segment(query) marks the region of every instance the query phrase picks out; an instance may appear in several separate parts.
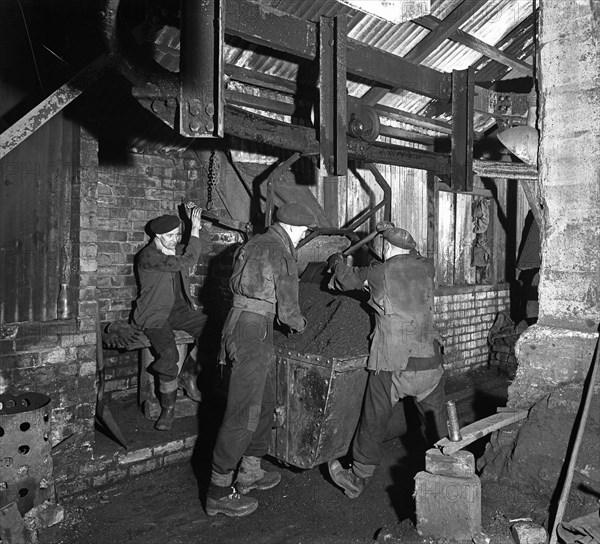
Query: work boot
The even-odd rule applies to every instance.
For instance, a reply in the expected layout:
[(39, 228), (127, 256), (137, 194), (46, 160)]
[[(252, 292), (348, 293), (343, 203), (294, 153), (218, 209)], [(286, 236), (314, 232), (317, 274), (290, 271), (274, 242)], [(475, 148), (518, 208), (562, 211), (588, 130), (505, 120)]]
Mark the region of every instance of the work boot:
[(258, 506), (258, 502), (255, 498), (241, 496), (232, 485), (232, 473), (224, 474), (220, 474), (213, 469), (210, 484), (207, 495), (206, 506), (206, 511), (209, 516), (213, 516), (219, 513), (233, 517), (241, 517), (250, 514), (255, 511)]
[(350, 469), (344, 469), (337, 459), (328, 463), (328, 467), (331, 478), (336, 484), (344, 490), (345, 495), (351, 498), (358, 498), (363, 491), (366, 481), (365, 479), (357, 475)]
[(201, 391), (197, 388), (197, 375), (193, 375), (186, 372), (179, 373), (178, 382), (178, 389), (181, 389), (187, 397), (196, 402), (202, 402), (202, 395)]
[(159, 400), (161, 408), (161, 413), (154, 426), (156, 430), (166, 431), (170, 430), (172, 426), (174, 418), (175, 406), (177, 394), (177, 390), (166, 393), (159, 392)]
[(235, 485), (239, 493), (245, 494), (254, 489), (261, 490), (267, 490), (272, 488), (279, 484), (281, 480), (281, 474), (276, 471), (272, 471), (268, 472), (262, 469), (260, 465), (260, 458), (251, 456), (243, 456), (236, 480)]

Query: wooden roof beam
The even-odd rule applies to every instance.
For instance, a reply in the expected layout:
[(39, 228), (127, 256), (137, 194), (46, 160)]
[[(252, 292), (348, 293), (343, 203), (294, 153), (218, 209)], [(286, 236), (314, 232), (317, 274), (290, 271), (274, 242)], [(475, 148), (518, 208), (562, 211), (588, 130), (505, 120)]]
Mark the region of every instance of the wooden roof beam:
[(110, 61), (105, 54), (101, 56), (84, 68), (68, 81), (55, 91), (2, 133), (0, 139), (0, 159), (5, 156), (79, 96), (105, 73), (110, 65)]
[[(313, 23), (260, 4), (246, 0), (229, 0), (227, 6), (226, 33), (269, 48), (303, 58), (313, 60), (317, 58), (317, 25)], [(364, 44), (358, 41), (349, 39), (347, 50), (347, 72), (390, 87), (406, 89), (425, 96), (446, 100), (450, 98), (451, 83), (448, 74), (410, 62), (398, 56)]]
[[(457, 43), (464, 45), (481, 54), (485, 57), (502, 64), (526, 76), (531, 76), (533, 72), (533, 66), (517, 58), (517, 57), (488, 44), (466, 32), (461, 30), (456, 30), (453, 34), (449, 36), (449, 39)], [(434, 30), (442, 21), (434, 16), (428, 15), (414, 20), (413, 22), (430, 30)]]
[[(403, 58), (409, 62), (419, 63), (432, 53), (442, 43), (457, 31), (461, 25), (473, 15), (488, 0), (464, 0), (436, 27), (407, 54)], [(363, 96), (363, 100), (370, 105), (377, 104), (390, 90), (379, 87), (374, 87)], [(395, 92), (399, 88), (393, 88), (390, 92)]]

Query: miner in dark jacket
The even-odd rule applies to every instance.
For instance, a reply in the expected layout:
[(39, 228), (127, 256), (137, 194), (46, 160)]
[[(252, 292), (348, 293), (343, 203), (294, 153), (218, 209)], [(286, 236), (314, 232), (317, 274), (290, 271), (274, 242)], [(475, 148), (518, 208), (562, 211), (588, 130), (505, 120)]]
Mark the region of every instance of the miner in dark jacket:
[(201, 209), (196, 207), (191, 213), (191, 236), (186, 247), (179, 243), (181, 238), (181, 223), (179, 218), (173, 215), (163, 215), (151, 221), (150, 228), (155, 236), (137, 255), (136, 262), (140, 286), (140, 292), (136, 302), (133, 318), (134, 323), (144, 331), (156, 353), (156, 359), (149, 368), (158, 378), (161, 413), (155, 425), (157, 430), (169, 430), (173, 424), (174, 410), (178, 387), (182, 388), (189, 397), (198, 402), (201, 398), (196, 381), (197, 373), (195, 348), (180, 369), (178, 365), (179, 357), (173, 330), (183, 330), (198, 339), (206, 323), (208, 317), (200, 310), (195, 309), (191, 300), (189, 276), (189, 268), (196, 264), (201, 253), (212, 247), (209, 234), (202, 230)]
[(348, 497), (355, 498), (361, 494), (365, 484), (381, 461), (381, 449), (394, 405), (406, 396), (414, 397), (429, 443), (447, 434), (442, 357), (433, 318), (434, 267), (432, 261), (423, 257), (415, 250), (416, 244), (410, 233), (400, 228), (388, 228), (382, 232), (384, 263), (376, 262), (366, 267), (349, 267), (339, 253), (329, 258), (329, 265), (333, 272), (333, 286), (342, 290), (367, 289), (370, 293), (369, 305), (375, 310), (375, 325), (368, 362), (369, 377), (361, 417), (352, 448), (353, 466), (344, 470), (338, 460), (328, 463), (332, 480), (343, 489)]
[[(233, 304), (224, 326), (222, 342), (222, 361), (227, 359), (232, 366), (226, 410), (213, 453), (211, 481), (207, 496), (206, 510), (209, 515), (224, 514), (230, 516), (245, 516), (257, 508), (258, 500), (244, 495), (253, 489), (264, 490), (277, 486), (282, 476), (277, 472), (266, 472), (261, 467), (261, 457), (266, 454), (271, 437), (275, 403), (273, 388), (268, 376), (274, 362), (273, 329), (274, 318), (293, 332), (302, 332), (306, 325), (298, 304), (298, 282), (297, 253), (295, 247), (315, 220), (311, 211), (299, 203), (287, 203), (277, 210), (275, 223), (264, 234), (253, 237), (236, 252), (230, 287), (233, 297)], [(239, 463), (239, 469), (234, 483), (234, 473)]]

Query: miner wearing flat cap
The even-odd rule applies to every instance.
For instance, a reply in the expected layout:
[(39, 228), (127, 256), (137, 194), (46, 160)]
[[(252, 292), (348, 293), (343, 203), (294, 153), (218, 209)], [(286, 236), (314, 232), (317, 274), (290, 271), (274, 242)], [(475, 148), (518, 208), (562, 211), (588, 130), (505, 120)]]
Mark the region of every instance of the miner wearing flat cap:
[(226, 410), (213, 452), (211, 481), (206, 500), (206, 512), (210, 515), (244, 516), (253, 512), (258, 506), (258, 500), (246, 495), (249, 491), (270, 489), (280, 483), (281, 475), (275, 471), (268, 472), (262, 469), (261, 462), (271, 440), (271, 429), (274, 415), (275, 399), (271, 381), (267, 379), (274, 363), (273, 327), (275, 319), (290, 331), (301, 333), (307, 324), (301, 313), (298, 300), (298, 274), (296, 246), (316, 220), (311, 211), (300, 203), (286, 203), (276, 211), (276, 222), (263, 234), (255, 236), (237, 250), (230, 282), (233, 304), (223, 328), (221, 352), (221, 362), (229, 361), (232, 368)]
[(333, 273), (331, 286), (344, 291), (367, 289), (370, 294), (369, 304), (375, 314), (375, 329), (372, 337), (368, 365), (369, 376), (360, 421), (352, 446), (353, 467), (344, 469), (338, 460), (329, 461), (329, 471), (333, 481), (351, 498), (357, 498), (381, 461), (381, 450), (393, 408), (404, 397), (413, 397), (425, 432), (425, 440), (429, 446), (447, 434), (444, 387), (444, 373), (440, 346), (434, 324), (433, 306), (434, 298), (434, 268), (432, 260), (420, 256), (415, 241), (409, 232), (388, 223), (377, 227), (382, 236), (383, 262), (376, 261), (367, 267), (349, 267), (340, 253), (329, 257), (329, 266)]
[[(152, 220), (149, 225), (153, 238), (136, 256), (136, 266), (140, 289), (133, 313), (133, 323), (141, 328), (150, 341), (156, 359), (149, 367), (149, 371), (155, 375), (158, 381), (158, 396), (162, 412), (155, 424), (156, 429), (166, 431), (172, 426), (178, 388), (195, 401), (202, 400), (197, 385), (197, 341), (207, 321), (207, 317), (201, 309), (195, 309), (190, 292), (189, 269), (196, 264), (201, 253), (209, 252), (212, 248), (210, 236), (202, 227), (200, 208), (196, 207), (190, 212), (191, 230), (189, 241), (185, 246), (180, 243), (182, 225), (179, 217), (172, 215), (163, 215)], [(179, 356), (174, 334), (174, 330), (183, 330), (196, 338), (196, 345), (182, 365), (178, 366)]]

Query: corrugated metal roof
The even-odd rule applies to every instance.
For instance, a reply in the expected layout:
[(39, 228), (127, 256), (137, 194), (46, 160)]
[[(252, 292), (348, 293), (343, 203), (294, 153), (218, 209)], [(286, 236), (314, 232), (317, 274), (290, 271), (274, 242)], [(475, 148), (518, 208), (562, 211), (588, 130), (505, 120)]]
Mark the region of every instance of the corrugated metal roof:
[[(411, 20), (397, 25), (360, 11), (334, 0), (257, 0), (258, 3), (305, 20), (317, 22), (321, 16), (347, 15), (348, 37), (398, 56), (406, 56), (430, 31)], [(481, 8), (475, 9), (469, 18), (459, 28), (489, 45), (495, 46), (521, 59), (528, 57), (533, 50), (533, 34), (530, 28), (533, 23), (531, 0), (488, 0)], [(296, 61), (279, 59), (266, 47), (248, 43), (240, 39), (228, 36), (224, 52), (225, 62), (244, 68), (300, 83), (311, 83), (317, 77), (315, 65), (301, 59)], [(479, 70), (478, 80), (493, 81), (510, 75), (511, 69), (495, 61), (491, 61), (469, 47), (447, 39), (422, 61), (423, 65), (442, 72), (461, 70), (473, 65)], [(179, 29), (166, 27), (156, 36), (157, 60), (167, 68), (177, 72), (177, 51), (179, 47)], [(380, 104), (411, 113), (425, 113), (432, 99), (407, 91), (399, 90), (389, 93), (380, 100)], [(431, 15), (442, 20), (461, 4), (461, 0), (431, 0)], [(358, 97), (363, 96), (371, 87), (367, 81), (352, 77), (347, 84), (349, 94)], [(475, 119), (475, 130), (482, 130), (492, 125), (494, 121), (478, 113)], [(510, 33), (520, 26), (521, 31), (511, 39)], [(441, 117), (447, 120), (448, 114)]]

